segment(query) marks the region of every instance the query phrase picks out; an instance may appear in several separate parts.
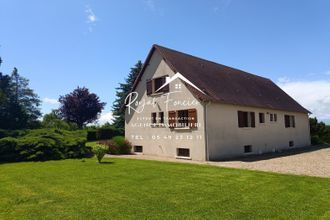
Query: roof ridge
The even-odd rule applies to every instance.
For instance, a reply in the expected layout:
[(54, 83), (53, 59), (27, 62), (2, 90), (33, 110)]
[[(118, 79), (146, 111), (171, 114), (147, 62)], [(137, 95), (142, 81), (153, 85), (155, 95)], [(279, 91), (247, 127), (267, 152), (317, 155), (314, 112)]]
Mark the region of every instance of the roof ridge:
[(272, 81), (269, 78), (254, 74), (247, 72), (243, 70), (239, 69), (233, 67), (218, 63), (214, 61), (209, 60), (193, 55), (183, 52), (166, 47), (157, 44), (153, 44), (153, 47), (161, 50), (163, 49), (168, 50), (172, 52), (177, 53), (197, 59), (203, 61), (217, 65), (230, 69), (234, 70), (239, 71), (248, 75), (252, 75), (251, 76), (264, 79)]

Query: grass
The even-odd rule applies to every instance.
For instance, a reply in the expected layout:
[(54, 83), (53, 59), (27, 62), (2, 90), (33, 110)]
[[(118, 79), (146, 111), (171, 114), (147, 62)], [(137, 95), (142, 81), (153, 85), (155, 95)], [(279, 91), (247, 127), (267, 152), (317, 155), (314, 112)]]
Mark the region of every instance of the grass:
[(330, 179), (322, 178), (287, 175), (207, 166), (124, 159), (105, 159), (104, 163), (98, 164), (95, 158), (81, 160), (67, 160), (57, 161), (12, 163), (0, 165), (0, 219), (203, 219), (263, 219), (267, 218), (286, 219), (330, 219)]

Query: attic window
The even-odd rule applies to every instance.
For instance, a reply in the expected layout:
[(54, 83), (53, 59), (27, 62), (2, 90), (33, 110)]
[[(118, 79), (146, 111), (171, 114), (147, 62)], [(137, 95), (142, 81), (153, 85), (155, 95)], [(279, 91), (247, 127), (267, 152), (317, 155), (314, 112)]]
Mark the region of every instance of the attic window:
[(157, 93), (164, 93), (169, 92), (169, 85), (167, 85), (161, 89), (162, 90), (157, 91), (161, 86), (165, 84), (166, 80), (166, 76), (161, 76), (163, 77), (159, 77), (152, 79), (147, 80), (146, 85), (147, 95), (151, 95)]

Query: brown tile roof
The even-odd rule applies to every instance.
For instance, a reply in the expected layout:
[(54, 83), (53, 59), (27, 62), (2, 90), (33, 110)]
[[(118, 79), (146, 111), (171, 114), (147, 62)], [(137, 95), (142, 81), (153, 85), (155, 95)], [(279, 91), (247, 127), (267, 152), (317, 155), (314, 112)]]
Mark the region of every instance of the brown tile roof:
[(257, 107), (297, 112), (310, 113), (307, 109), (304, 108), (269, 79), (252, 74), (200, 58), (170, 49), (154, 44), (151, 50), (137, 80), (133, 86), (133, 90), (141, 77), (151, 57), (154, 50), (157, 50), (162, 56), (165, 61), (175, 73), (179, 72), (205, 93), (206, 95), (191, 87), (189, 87), (193, 94), (202, 100), (238, 105)]

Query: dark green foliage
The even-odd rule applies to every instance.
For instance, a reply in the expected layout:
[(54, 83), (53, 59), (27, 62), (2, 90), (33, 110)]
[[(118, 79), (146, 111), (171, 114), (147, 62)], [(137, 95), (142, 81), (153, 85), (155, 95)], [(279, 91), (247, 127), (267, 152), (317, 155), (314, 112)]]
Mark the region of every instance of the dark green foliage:
[(51, 113), (47, 114), (44, 115), (43, 119), (41, 124), (43, 128), (51, 128), (69, 130), (77, 130), (78, 128), (78, 127), (75, 123), (63, 121), (59, 115), (59, 114), (58, 110), (53, 110)]
[(110, 140), (105, 140), (97, 142), (100, 144), (107, 145), (109, 148), (109, 153), (112, 154), (130, 154), (131, 152), (132, 146), (130, 142), (125, 139), (125, 137), (121, 136), (118, 136), (114, 137)]
[(17, 157), (17, 153), (16, 149), (17, 145), (17, 139), (12, 137), (8, 137), (0, 139), (0, 162), (3, 161), (7, 162), (8, 161), (15, 161)]
[(11, 137), (17, 137), (25, 135), (27, 131), (25, 130), (10, 130), (0, 129), (0, 138)]
[(330, 131), (329, 126), (326, 126), (324, 122), (318, 122), (317, 118), (315, 117), (309, 119), (310, 124), (311, 142), (313, 145), (325, 143), (330, 143)]
[(10, 143), (16, 143), (15, 148), (15, 157), (10, 157), (12, 161), (37, 161), (54, 160), (70, 158), (81, 158), (86, 156), (91, 155), (91, 148), (85, 146), (86, 139), (85, 137), (86, 133), (81, 131), (69, 131), (54, 129), (37, 129), (28, 131), (27, 134), (14, 140), (14, 138), (6, 138), (0, 139), (4, 144), (8, 142), (9, 139)]
[(314, 135), (312, 136), (311, 137), (311, 144), (314, 145), (322, 144), (323, 143), (318, 135)]
[(88, 130), (87, 131), (87, 139), (88, 141), (103, 140), (107, 140), (112, 138), (115, 136), (121, 135), (121, 131), (118, 129), (112, 126), (108, 126), (110, 127), (91, 128)]
[(101, 128), (97, 129), (97, 139), (100, 140), (110, 139), (114, 137), (115, 136), (119, 135), (120, 133), (117, 128), (111, 127), (113, 128), (108, 127), (110, 128)]
[(40, 105), (40, 101), (39, 97), (35, 94), (33, 90), (29, 88), (29, 81), (25, 78), (19, 75), (17, 70), (15, 67), (11, 75), (4, 75), (0, 72), (0, 127), (4, 129), (11, 129), (34, 128), (39, 126), (38, 119), (41, 115), (39, 107)]
[(143, 65), (141, 61), (138, 61), (135, 65), (135, 66), (131, 68), (130, 72), (125, 80), (125, 83), (120, 83), (118, 88), (116, 88), (116, 97), (117, 97), (113, 104), (113, 113), (115, 117), (114, 122), (113, 124), (116, 128), (121, 130), (123, 135), (125, 120), (125, 109), (124, 107), (125, 103), (125, 99), (130, 92), (136, 79), (138, 74), (141, 70)]
[(87, 133), (87, 141), (96, 141), (97, 139), (97, 132), (94, 128), (93, 130), (88, 130)]
[(98, 96), (94, 93), (90, 93), (88, 89), (84, 87), (77, 87), (74, 91), (64, 96), (60, 96), (59, 101), (61, 105), (59, 109), (59, 115), (64, 119), (69, 122), (75, 123), (80, 128), (87, 124), (95, 121), (98, 117), (102, 110), (103, 110), (106, 103), (100, 101)]

